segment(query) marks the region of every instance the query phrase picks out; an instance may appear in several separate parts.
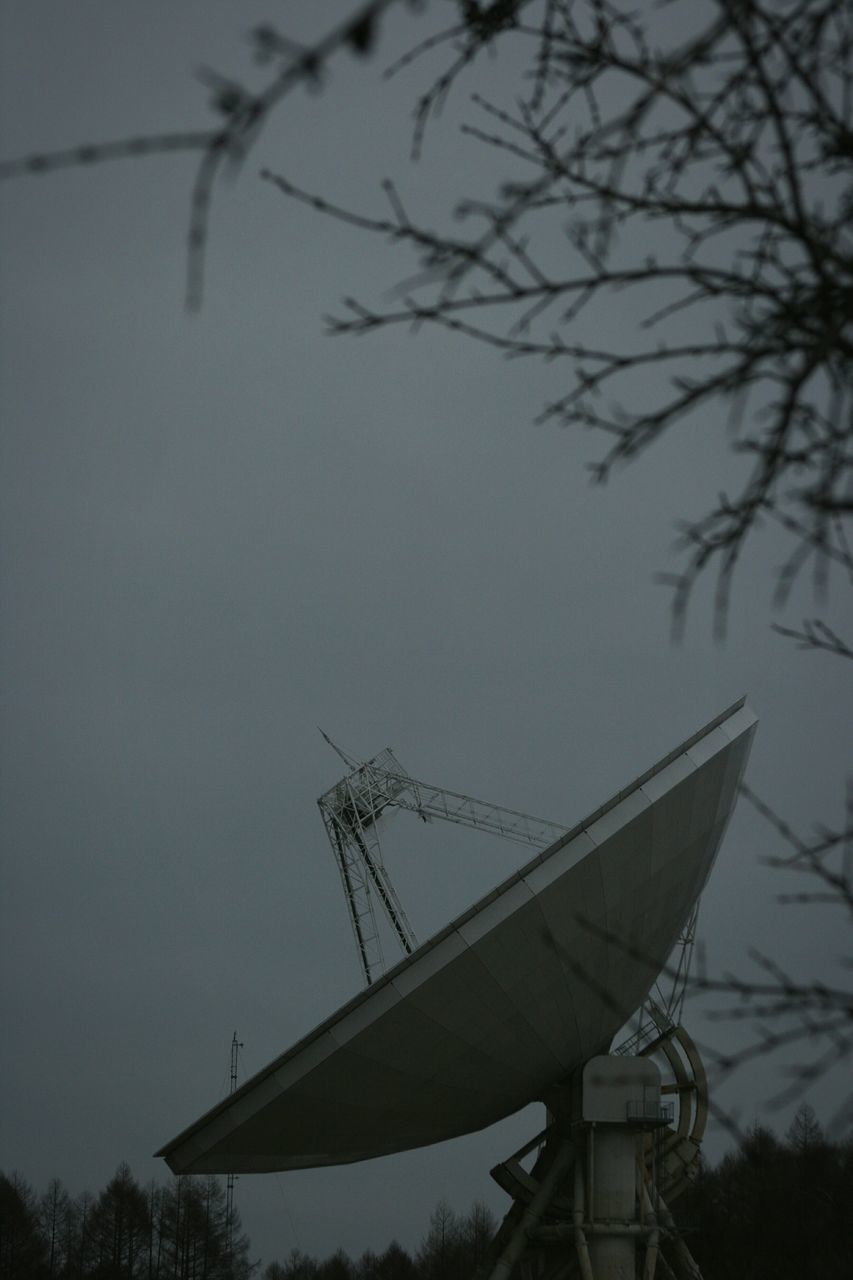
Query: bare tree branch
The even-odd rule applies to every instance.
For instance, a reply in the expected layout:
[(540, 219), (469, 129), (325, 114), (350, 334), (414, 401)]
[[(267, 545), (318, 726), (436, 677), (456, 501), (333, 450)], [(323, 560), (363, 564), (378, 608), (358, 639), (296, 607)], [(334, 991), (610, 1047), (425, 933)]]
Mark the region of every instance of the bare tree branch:
[[(425, 126), (486, 50), (508, 41), (529, 53), (529, 83), (514, 107), (473, 98), (489, 127), (465, 124), (466, 132), (525, 172), (509, 177), (495, 198), (459, 195), (456, 211), (468, 234), (425, 228), (405, 211), (397, 187), (386, 186), (392, 218), (368, 218), (265, 171), (280, 193), (412, 252), (420, 265), (395, 291), (399, 305), (381, 309), (351, 298), (329, 325), (334, 334), (363, 334), (394, 325), (435, 326), (490, 346), (508, 358), (543, 359), (565, 369), (565, 389), (544, 404), (537, 419), (600, 433), (609, 441), (592, 474), (600, 482), (687, 420), (720, 406), (720, 431), (747, 466), (737, 488), (681, 527), (682, 569), (661, 579), (672, 587), (674, 633), (682, 633), (693, 589), (706, 570), (716, 574), (716, 633), (726, 632), (732, 578), (751, 534), (766, 516), (782, 522), (794, 546), (777, 575), (775, 602), (781, 605), (806, 564), (813, 564), (816, 588), (825, 593), (833, 563), (853, 570), (843, 526), (851, 514), (853, 467), (853, 81), (849, 16), (835, 0), (709, 0), (690, 9), (689, 28), (665, 22), (671, 7), (635, 11), (617, 0), (456, 0), (456, 22), (428, 33), (387, 69), (390, 76), (436, 57), (445, 59), (415, 102), (413, 150), (420, 152)], [(294, 87), (322, 84), (332, 59), (342, 49), (361, 57), (375, 51), (382, 16), (399, 0), (367, 0), (311, 45), (300, 44), (267, 23), (250, 34), (256, 60), (271, 71), (258, 90), (215, 72), (203, 73), (215, 119), (212, 129), (120, 140), (0, 162), (0, 179), (122, 158), (182, 151), (198, 153), (188, 229), (187, 304), (201, 303), (211, 204), (223, 169), (240, 165)], [(620, 309), (641, 308), (632, 341), (601, 343), (603, 310), (618, 294)]]
[[(527, 7), (523, 24), (516, 6), (505, 6), (488, 37), (536, 40), (535, 91), (513, 111), (474, 97), (494, 128), (465, 127), (469, 135), (535, 173), (506, 183), (498, 199), (463, 198), (456, 213), (485, 226), (465, 238), (425, 229), (406, 216), (390, 223), (353, 214), (275, 178), (284, 194), (415, 251), (421, 270), (396, 291), (401, 305), (383, 309), (349, 298), (345, 313), (330, 320), (331, 333), (360, 335), (394, 325), (435, 326), (491, 346), (507, 357), (556, 361), (566, 366), (568, 389), (543, 407), (538, 419), (601, 432), (612, 441), (593, 471), (599, 481), (699, 411), (728, 404), (733, 448), (749, 466), (740, 489), (682, 526), (683, 570), (671, 576), (675, 634), (683, 629), (692, 590), (707, 568), (716, 570), (716, 634), (725, 634), (733, 575), (749, 536), (766, 514), (778, 519), (794, 538), (794, 550), (779, 572), (776, 603), (782, 603), (804, 564), (813, 561), (817, 586), (824, 590), (831, 563), (850, 564), (842, 526), (851, 509), (853, 413), (853, 124), (850, 106), (849, 31), (832, 0), (717, 0), (696, 9), (693, 37), (659, 49), (649, 21), (608, 0)], [(645, 310), (633, 343), (602, 349), (597, 304), (617, 293), (636, 297)], [(464, 39), (460, 53), (419, 102), (422, 122), (470, 62)], [(634, 409), (641, 372), (658, 370), (660, 394), (652, 408)], [(553, 236), (542, 215), (563, 220), (566, 271), (553, 269)], [(650, 251), (655, 225), (667, 230), (663, 254)], [(684, 342), (684, 314), (697, 336)]]

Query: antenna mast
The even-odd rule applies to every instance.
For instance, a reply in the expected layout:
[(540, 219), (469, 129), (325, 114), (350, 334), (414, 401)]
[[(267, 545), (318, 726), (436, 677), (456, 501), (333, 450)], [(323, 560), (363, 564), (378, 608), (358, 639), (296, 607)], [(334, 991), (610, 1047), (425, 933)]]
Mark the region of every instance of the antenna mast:
[[(225, 1242), (226, 1256), (230, 1259), (233, 1249), (233, 1241), (235, 1206), (235, 1185), (237, 1177), (234, 1173), (228, 1173), (226, 1183), (226, 1203)], [(239, 1050), (243, 1047), (243, 1043), (239, 1042), (235, 1030), (231, 1043), (229, 1096), (235, 1092), (237, 1085), (237, 1074)]]

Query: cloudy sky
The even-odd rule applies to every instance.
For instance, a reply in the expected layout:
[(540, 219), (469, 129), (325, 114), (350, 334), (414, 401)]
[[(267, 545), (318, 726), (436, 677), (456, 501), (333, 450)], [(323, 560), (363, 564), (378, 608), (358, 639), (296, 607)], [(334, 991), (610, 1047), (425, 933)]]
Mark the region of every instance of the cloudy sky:
[[(440, 4), (389, 18), (372, 59), (337, 58), (324, 90), (289, 98), (235, 182), (223, 183), (214, 203), (205, 308), (193, 317), (181, 308), (191, 160), (180, 156), (119, 163), (5, 184), (2, 204), (3, 1008), (1, 1165), (40, 1186), (59, 1175), (73, 1192), (101, 1187), (123, 1159), (141, 1180), (166, 1175), (151, 1153), (226, 1092), (232, 1031), (244, 1042), (241, 1073), (256, 1071), (356, 991), (360, 975), (340, 888), (315, 801), (341, 771), (317, 725), (363, 758), (390, 744), (413, 775), (570, 825), (744, 692), (761, 719), (749, 781), (800, 830), (841, 820), (850, 674), (830, 657), (800, 653), (770, 630), (771, 575), (787, 549), (775, 532), (760, 533), (736, 580), (727, 645), (713, 643), (711, 582), (698, 592), (683, 645), (670, 644), (667, 596), (653, 575), (673, 567), (674, 522), (705, 509), (734, 472), (714, 409), (599, 489), (587, 479), (597, 442), (531, 423), (560, 378), (552, 367), (510, 363), (442, 334), (390, 332), (359, 340), (326, 337), (322, 318), (350, 294), (376, 302), (411, 267), (388, 247), (288, 203), (257, 175), (265, 165), (367, 212), (384, 213), (380, 182), (390, 175), (425, 220), (447, 217), (457, 196), (495, 187), (496, 161), (458, 133), (469, 91), (460, 91), (436, 123), (419, 166), (410, 165), (411, 108), (432, 67), (384, 82), (383, 67), (446, 16)], [(0, 8), (2, 156), (209, 123), (200, 66), (255, 76), (243, 38), (252, 23), (274, 16), (295, 36), (318, 37), (345, 6), (187, 0), (182, 5), (30, 2)], [(486, 1172), (540, 1125), (535, 1111), (453, 1144), (356, 1167), (240, 1180), (238, 1199), (255, 1257), (384, 1247), (393, 1235), (414, 1248), (439, 1197), (465, 1210), (476, 1197), (503, 1208)], [(747, 948), (758, 945), (801, 973), (836, 981), (844, 939), (841, 915), (773, 904), (778, 882), (759, 860), (777, 850), (771, 830), (740, 809), (703, 902), (701, 926), (711, 966), (748, 972)], [(425, 938), (520, 862), (516, 850), (398, 815), (387, 833), (386, 861), (418, 935)], [(738, 1077), (720, 1100), (748, 1121), (761, 1111), (763, 1073)], [(497, 95), (513, 68), (496, 59), (477, 82)], [(803, 582), (784, 619), (794, 624), (817, 607)], [(839, 583), (823, 615), (844, 630), (850, 614)], [(830, 1119), (842, 1085), (829, 1079), (812, 1101)], [(691, 1028), (699, 1039), (716, 1036), (696, 1009)]]

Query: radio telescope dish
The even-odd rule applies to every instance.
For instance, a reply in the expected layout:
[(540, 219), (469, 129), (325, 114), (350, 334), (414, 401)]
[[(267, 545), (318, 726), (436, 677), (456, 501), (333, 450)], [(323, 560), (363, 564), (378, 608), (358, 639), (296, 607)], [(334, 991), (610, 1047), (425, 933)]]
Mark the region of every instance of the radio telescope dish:
[(548, 1094), (582, 1063), (608, 1049), (615, 1035), (648, 995), (705, 885), (731, 814), (758, 720), (741, 699), (572, 829), (158, 1151), (175, 1173), (252, 1173), (342, 1164), (427, 1145), (481, 1129)]

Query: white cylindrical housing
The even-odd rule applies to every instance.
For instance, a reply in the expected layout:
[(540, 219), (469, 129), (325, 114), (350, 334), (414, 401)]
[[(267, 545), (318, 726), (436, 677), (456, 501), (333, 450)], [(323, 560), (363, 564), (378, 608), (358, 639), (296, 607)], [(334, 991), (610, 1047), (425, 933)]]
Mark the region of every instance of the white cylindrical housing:
[(633, 1235), (601, 1234), (594, 1228), (612, 1224), (617, 1228), (636, 1223), (636, 1170), (637, 1136), (635, 1131), (623, 1126), (598, 1125), (588, 1130), (588, 1147), (587, 1170), (591, 1178), (591, 1193), (588, 1208), (592, 1231), (588, 1242), (594, 1280), (635, 1280), (637, 1236)]

